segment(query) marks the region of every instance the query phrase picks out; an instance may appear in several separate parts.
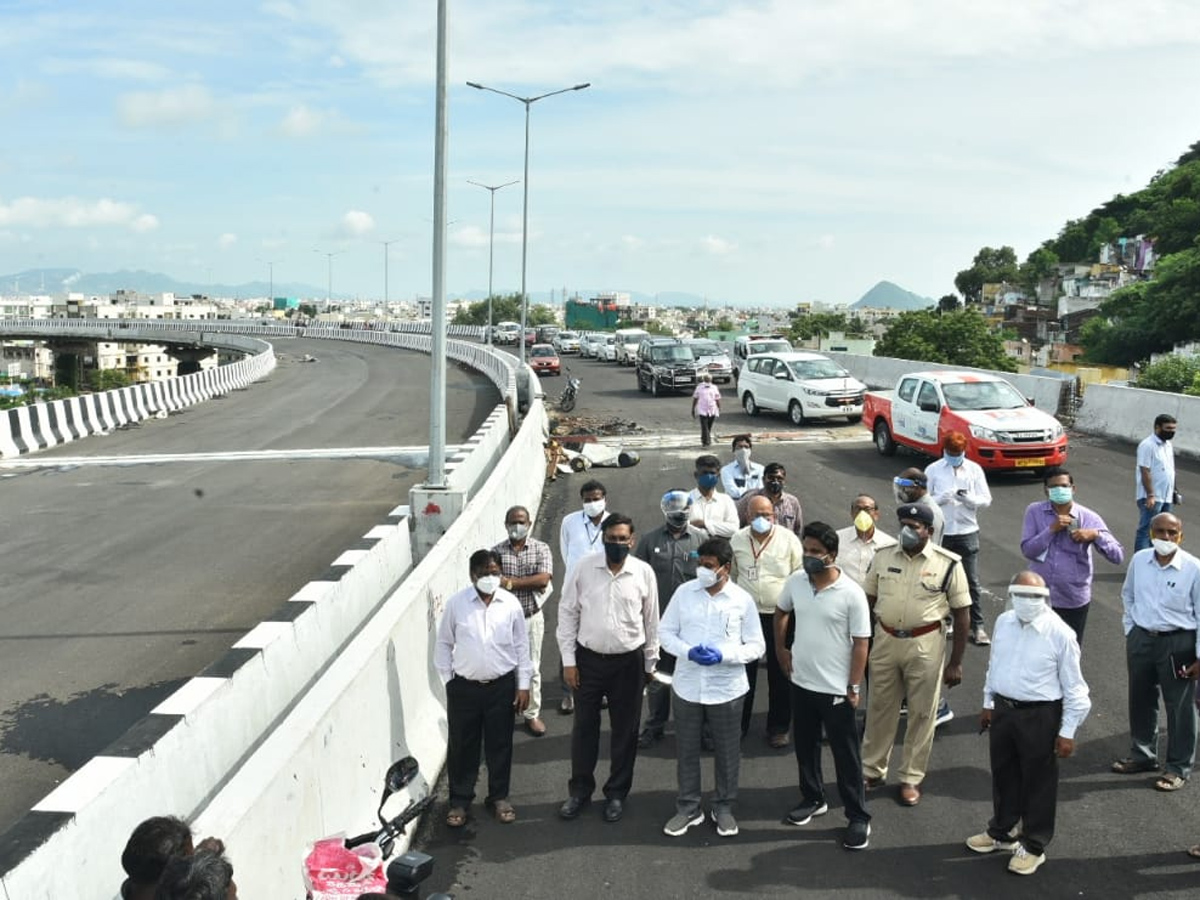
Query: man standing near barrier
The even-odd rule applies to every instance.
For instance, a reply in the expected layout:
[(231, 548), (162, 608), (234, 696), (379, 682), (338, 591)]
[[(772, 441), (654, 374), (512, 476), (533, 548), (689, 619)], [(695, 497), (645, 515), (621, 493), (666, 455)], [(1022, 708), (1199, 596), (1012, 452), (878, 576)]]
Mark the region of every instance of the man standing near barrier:
[(508, 539), (492, 549), (500, 555), (502, 568), (502, 587), (517, 597), (522, 606), (527, 630), (532, 671), (530, 686), (530, 701), (523, 713), (524, 724), (529, 733), (535, 737), (542, 737), (546, 732), (546, 726), (540, 717), (542, 696), (542, 682), (540, 670), (545, 621), (542, 607), (550, 595), (553, 565), (552, 555), (549, 545), (530, 536), (532, 525), (528, 511), (524, 506), (514, 506), (506, 512), (505, 523)]
[(1136, 496), (1139, 513), (1139, 522), (1135, 538), (1134, 552), (1140, 551), (1151, 546), (1150, 523), (1152, 518), (1162, 512), (1169, 512), (1176, 501), (1175, 490), (1175, 462), (1172, 442), (1177, 430), (1177, 419), (1169, 414), (1160, 414), (1154, 420), (1153, 433), (1139, 443), (1137, 451)]
[[(560, 526), (560, 555), (563, 561), (565, 579), (574, 566), (583, 556), (601, 549), (601, 535), (603, 522), (607, 518), (606, 505), (606, 488), (600, 481), (592, 479), (585, 482), (579, 490), (583, 510), (565, 515)], [(571, 715), (574, 710), (574, 696), (566, 682), (560, 662), (560, 678), (562, 694), (559, 710), (561, 715)]]
[(572, 733), (569, 796), (559, 809), (560, 818), (575, 819), (590, 802), (596, 785), (594, 772), (599, 752), (601, 702), (607, 697), (611, 732), (610, 775), (603, 788), (606, 799), (603, 812), (605, 822), (619, 822), (632, 783), (644, 686), (652, 677), (658, 655), (659, 606), (654, 570), (631, 554), (635, 531), (631, 518), (614, 512), (603, 522), (603, 553), (586, 554), (568, 573), (562, 590), (556, 634), (568, 686), (575, 692), (577, 708)]
[(434, 665), (446, 689), (448, 725), (447, 774), (450, 806), (445, 823), (454, 829), (465, 824), (478, 776), (481, 746), (487, 761), (488, 791), (486, 802), (500, 823), (515, 822), (516, 813), (508, 799), (511, 772), (513, 733), (512, 712), (522, 713), (528, 703), (531, 668), (525, 617), (519, 600), (501, 587), (501, 555), (489, 549), (473, 552), (468, 563), (472, 586), (456, 593), (447, 600), (437, 634), (434, 653)]

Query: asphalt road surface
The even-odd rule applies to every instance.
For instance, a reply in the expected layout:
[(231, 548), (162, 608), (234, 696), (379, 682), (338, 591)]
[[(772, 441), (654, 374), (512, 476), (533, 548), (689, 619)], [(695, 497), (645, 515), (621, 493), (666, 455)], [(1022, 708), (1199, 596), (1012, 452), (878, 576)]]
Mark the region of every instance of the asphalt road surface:
[[(374, 345), (312, 340), (280, 340), (275, 343), (279, 366), (266, 381), (161, 419), (24, 458), (46, 463), (45, 468), (0, 468), (0, 552), (5, 576), (0, 582), (0, 833), (88, 758), (99, 752), (186, 680), (204, 668), (406, 499), (425, 472), (378, 459), (280, 458), (251, 462), (222, 459), (232, 451), (421, 445), (429, 439), (429, 356)], [(500, 399), (489, 380), (452, 364), (447, 369), (447, 441), (455, 444), (469, 437)], [(146, 456), (175, 453), (212, 454), (185, 462), (148, 462), (120, 467), (54, 464), (63, 457)], [(306, 353), (319, 362), (300, 363)]]
[[(499, 825), (477, 802), (466, 828), (452, 832), (440, 822), (446, 808), (438, 806), (420, 835), (420, 846), (438, 859), (428, 887), (466, 897), (572, 898), (742, 896), (879, 898), (1006, 897), (1193, 897), (1200, 882), (1200, 864), (1184, 855), (1184, 848), (1200, 841), (1195, 784), (1171, 795), (1153, 791), (1150, 777), (1111, 775), (1108, 764), (1127, 752), (1126, 686), (1119, 592), (1124, 570), (1098, 558), (1092, 611), (1085, 638), (1083, 668), (1092, 691), (1093, 711), (1078, 734), (1078, 753), (1062, 765), (1058, 828), (1045, 865), (1029, 879), (1007, 874), (1003, 854), (982, 858), (964, 848), (965, 838), (985, 828), (991, 807), (986, 738), (977, 733), (988, 650), (967, 646), (964, 683), (948, 694), (957, 718), (939, 730), (921, 804), (911, 809), (897, 805), (895, 781), (867, 797), (874, 820), (869, 850), (852, 854), (839, 846), (845, 825), (827, 752), (824, 763), (830, 813), (799, 829), (780, 822), (799, 798), (793, 750), (771, 751), (764, 742), (765, 691), (761, 680), (754, 724), (743, 745), (738, 837), (723, 839), (707, 823), (676, 839), (663, 836), (661, 826), (675, 811), (674, 734), (639, 755), (634, 785), (621, 823), (604, 824), (597, 802), (576, 822), (561, 822), (555, 812), (567, 793), (571, 719), (555, 714), (558, 654), (552, 635), (557, 604), (550, 602), (544, 657), (548, 735), (536, 739), (517, 729), (511, 798), (520, 816), (514, 825)], [(579, 507), (578, 488), (589, 475), (607, 484), (610, 509), (629, 513), (643, 532), (661, 523), (657, 498), (669, 487), (689, 487), (700, 440), (685, 397), (654, 399), (637, 392), (631, 370), (587, 361), (569, 363), (583, 380), (579, 415), (630, 420), (655, 427), (652, 435), (631, 440), (641, 446), (641, 464), (629, 469), (595, 469), (548, 484), (535, 534), (556, 548), (559, 518)], [(926, 462), (914, 456), (879, 457), (861, 426), (789, 428), (783, 416), (751, 419), (738, 412), (718, 420), (722, 436), (744, 430), (787, 433), (788, 440), (760, 440), (753, 454), (757, 462), (780, 461), (787, 465), (789, 488), (801, 498), (806, 522), (819, 519), (839, 527), (850, 524), (850, 499), (859, 492), (871, 492), (890, 511), (891, 480), (903, 467)], [(1000, 612), (1008, 578), (1023, 567), (1019, 539), (1024, 508), (1043, 496), (1039, 480), (1022, 475), (990, 478), (995, 503), (981, 515), (984, 610), (989, 627)], [(1132, 446), (1073, 435), (1070, 459), (1080, 502), (1098, 511), (1130, 551), (1135, 525)], [(1200, 465), (1180, 461), (1178, 483), (1185, 496), (1200, 496)], [(880, 522), (892, 535), (897, 531), (891, 511)], [(713, 773), (705, 760), (705, 789), (711, 790)], [(598, 778), (607, 772), (605, 737)], [(547, 379), (547, 392), (557, 394), (556, 379)], [(1187, 526), (1190, 504), (1179, 509)], [(729, 461), (728, 442), (717, 453)], [(1147, 410), (1147, 434), (1155, 410)]]

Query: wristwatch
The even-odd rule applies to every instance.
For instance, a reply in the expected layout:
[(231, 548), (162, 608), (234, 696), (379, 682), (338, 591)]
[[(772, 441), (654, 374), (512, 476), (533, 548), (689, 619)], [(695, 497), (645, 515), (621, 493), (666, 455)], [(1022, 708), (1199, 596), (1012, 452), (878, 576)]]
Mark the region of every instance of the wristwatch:
[(505, 589), (511, 591), (513, 588), (513, 581), (512, 577), (507, 579), (507, 584)]
[(856, 695), (860, 694), (860, 684), (849, 684), (848, 687), (849, 692)]

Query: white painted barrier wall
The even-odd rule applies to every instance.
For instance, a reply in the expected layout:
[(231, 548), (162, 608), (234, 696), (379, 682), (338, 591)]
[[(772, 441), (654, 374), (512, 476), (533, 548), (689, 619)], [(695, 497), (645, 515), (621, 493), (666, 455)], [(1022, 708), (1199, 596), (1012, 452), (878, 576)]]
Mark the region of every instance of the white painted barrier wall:
[(1079, 431), (1138, 442), (1152, 433), (1154, 416), (1163, 413), (1174, 415), (1181, 425), (1173, 442), (1178, 454), (1200, 458), (1200, 397), (1196, 397), (1143, 389), (1094, 384), (1086, 386), (1081, 404), (1076, 414), (1074, 428)]

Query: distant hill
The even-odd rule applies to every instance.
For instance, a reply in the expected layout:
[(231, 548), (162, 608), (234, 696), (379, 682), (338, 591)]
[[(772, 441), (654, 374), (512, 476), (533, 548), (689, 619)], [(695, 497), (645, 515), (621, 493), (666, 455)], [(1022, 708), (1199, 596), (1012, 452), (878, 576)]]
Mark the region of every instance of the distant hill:
[[(0, 276), (0, 292), (16, 291), (18, 286), (21, 293), (49, 293), (76, 292), (88, 295), (106, 296), (118, 290), (126, 290), (149, 294), (169, 292), (182, 296), (189, 296), (194, 293), (223, 297), (266, 297), (273, 286), (267, 280), (230, 285), (180, 281), (161, 273), (138, 270), (124, 270), (108, 273), (84, 273), (77, 269), (59, 268), (43, 268)], [(275, 295), (306, 298), (323, 298), (326, 289), (300, 283), (289, 283), (276, 281), (273, 285)]]
[(870, 289), (857, 301), (849, 309), (878, 308), (888, 308), (904, 310), (920, 310), (936, 305), (936, 301), (910, 292), (889, 281), (883, 280)]

